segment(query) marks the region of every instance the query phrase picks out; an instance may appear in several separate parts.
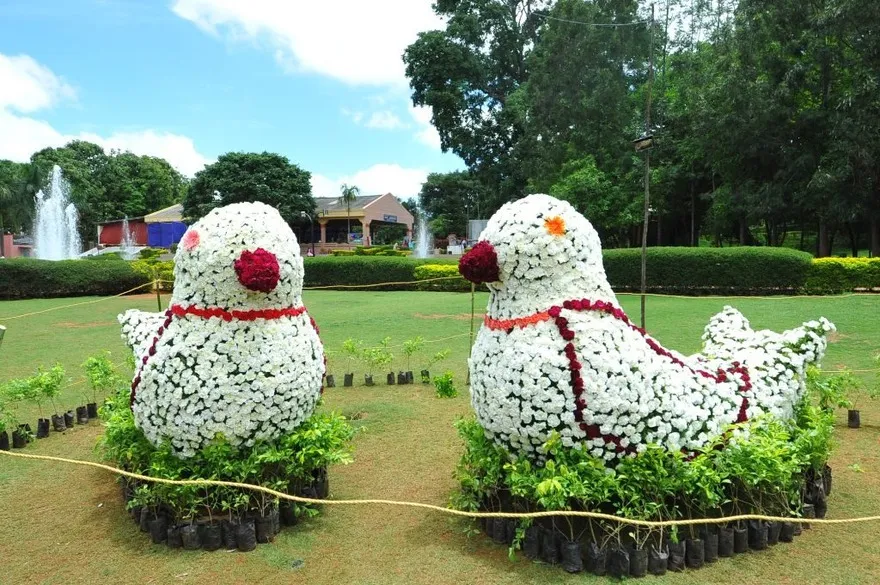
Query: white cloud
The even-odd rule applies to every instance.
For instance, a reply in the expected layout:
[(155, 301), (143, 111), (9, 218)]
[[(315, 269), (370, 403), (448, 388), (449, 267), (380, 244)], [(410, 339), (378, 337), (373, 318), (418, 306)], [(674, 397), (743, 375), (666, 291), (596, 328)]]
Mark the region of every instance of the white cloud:
[(277, 61), (289, 70), (321, 74), (354, 85), (379, 85), (406, 86), (402, 56), (405, 48), (415, 40), (419, 32), (442, 27), (442, 21), (432, 12), (430, 0), (323, 0), (315, 2), (279, 0), (174, 0), (172, 11), (208, 33), (238, 41), (246, 40), (270, 46)]
[(76, 94), (75, 90), (45, 66), (41, 65), (28, 55), (8, 56), (0, 54), (0, 109), (14, 109), (23, 113), (29, 113), (50, 107), (62, 100), (75, 98)]
[(405, 168), (395, 164), (377, 164), (357, 172), (352, 175), (334, 179), (318, 174), (312, 174), (312, 189), (314, 197), (336, 197), (340, 195), (340, 187), (343, 183), (358, 186), (363, 194), (379, 194), (390, 193), (402, 198), (408, 198), (417, 196), (428, 174), (427, 170), (423, 169)]
[(417, 124), (418, 129), (415, 135), (416, 139), (427, 146), (440, 150), (441, 142), (439, 135), (431, 122), (433, 113), (431, 107), (422, 106), (416, 107), (410, 105), (410, 114)]
[(347, 108), (342, 108), (342, 114), (346, 117), (350, 118), (355, 124), (359, 124), (363, 121), (364, 116), (363, 112), (350, 110)]
[(30, 113), (49, 108), (62, 100), (76, 97), (73, 88), (58, 77), (50, 70), (26, 55), (11, 57), (0, 54), (0, 157), (20, 162), (27, 162), (33, 153), (46, 147), (60, 147), (72, 140), (85, 140), (98, 144), (108, 151), (113, 149), (130, 151), (136, 154), (162, 157), (185, 175), (191, 176), (211, 161), (197, 151), (192, 140), (185, 136), (167, 132), (159, 132), (150, 129), (131, 132), (115, 132), (106, 137), (91, 133), (65, 134), (58, 131), (47, 122), (33, 117), (20, 115), (11, 111)]
[(129, 151), (135, 154), (164, 158), (179, 171), (185, 175), (192, 176), (212, 161), (197, 151), (192, 139), (182, 135), (166, 132), (158, 132), (149, 129), (144, 131), (130, 132), (116, 132), (105, 138), (92, 134), (79, 134), (80, 138), (101, 145), (106, 151), (115, 150)]
[(397, 115), (390, 111), (386, 110), (383, 111), (373, 112), (365, 124), (366, 127), (375, 129), (392, 130), (405, 128), (406, 126)]

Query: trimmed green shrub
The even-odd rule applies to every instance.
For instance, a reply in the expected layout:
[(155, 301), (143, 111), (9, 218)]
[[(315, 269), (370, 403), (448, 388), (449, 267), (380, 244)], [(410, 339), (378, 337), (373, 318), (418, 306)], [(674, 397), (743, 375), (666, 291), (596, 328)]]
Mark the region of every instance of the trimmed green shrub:
[(54, 261), (25, 258), (0, 260), (0, 299), (15, 299), (65, 297), (94, 295), (101, 296), (117, 294), (147, 283), (150, 279), (136, 272), (129, 263), (118, 258), (114, 259), (103, 258), (99, 260), (70, 260)]
[[(399, 257), (379, 257), (359, 256), (341, 257), (320, 257), (304, 258), (305, 274), (304, 287), (343, 287), (355, 285), (367, 285), (394, 282), (411, 282), (416, 280), (414, 273), (416, 267), (428, 263), (438, 263), (433, 259), (415, 259)], [(384, 285), (375, 287), (371, 290), (411, 290), (416, 287), (412, 285)], [(454, 260), (449, 263), (454, 265)]]
[[(796, 294), (802, 291), (811, 267), (812, 256), (808, 253), (782, 248), (759, 247), (703, 248), (677, 247), (654, 247), (647, 250), (647, 291), (656, 293), (700, 295), (705, 294), (729, 294), (744, 295), (767, 294)], [(634, 248), (605, 250), (603, 258), (607, 277), (613, 289), (617, 291), (636, 292), (640, 291), (641, 267), (641, 250)]]
[(174, 260), (162, 261), (158, 260), (158, 256), (152, 256), (145, 259), (135, 260), (131, 262), (132, 268), (139, 274), (148, 280), (153, 281), (158, 279), (162, 281), (160, 285), (160, 290), (165, 291), (170, 291), (173, 289), (174, 275)]
[(356, 255), (354, 250), (343, 249), (339, 249), (337, 250), (332, 250), (331, 253), (332, 256), (352, 256)]
[(812, 261), (805, 285), (805, 291), (809, 294), (826, 294), (848, 292), (855, 290), (880, 288), (880, 258), (819, 258)]
[[(440, 291), (463, 292), (470, 292), (472, 284), (459, 274), (457, 261), (450, 261), (442, 264), (433, 263), (420, 265), (415, 268), (414, 275), (416, 280), (421, 281), (429, 281), (433, 279), (454, 277), (454, 279), (420, 283), (416, 286), (420, 290)], [(488, 290), (483, 283), (475, 288), (480, 291), (486, 291)]]

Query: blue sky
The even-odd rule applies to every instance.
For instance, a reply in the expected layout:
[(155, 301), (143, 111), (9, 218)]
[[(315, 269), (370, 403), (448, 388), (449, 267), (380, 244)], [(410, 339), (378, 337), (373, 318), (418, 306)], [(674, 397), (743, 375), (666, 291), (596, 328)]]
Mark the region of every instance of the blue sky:
[(336, 194), (340, 182), (354, 182), (367, 192), (391, 192), (406, 197), (415, 194), (427, 173), (462, 168), (459, 157), (440, 152), (438, 138), (430, 124), (430, 111), (412, 108), (400, 55), (420, 30), (442, 26), (430, 10), (430, 0), (18, 0), (0, 1), (0, 157), (26, 161), (33, 151), (75, 138), (89, 139), (105, 146), (164, 157), (189, 176), (227, 150), (279, 152), (312, 173), (315, 195)]

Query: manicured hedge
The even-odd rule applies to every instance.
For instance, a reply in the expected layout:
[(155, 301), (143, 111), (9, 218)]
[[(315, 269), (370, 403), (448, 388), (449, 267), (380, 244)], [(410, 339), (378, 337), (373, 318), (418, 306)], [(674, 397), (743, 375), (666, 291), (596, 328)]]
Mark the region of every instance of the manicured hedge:
[(821, 258), (813, 260), (805, 285), (806, 292), (810, 294), (828, 294), (880, 288), (880, 258)]
[[(433, 263), (420, 265), (415, 268), (414, 275), (416, 280), (421, 281), (428, 281), (417, 285), (418, 290), (469, 292), (471, 289), (471, 283), (462, 277), (459, 272), (457, 262), (440, 264)], [(483, 291), (489, 290), (484, 285), (481, 285), (476, 288)], [(449, 280), (431, 281), (438, 278), (449, 278)]]
[[(809, 254), (788, 249), (760, 247), (708, 248), (684, 248), (664, 247), (648, 249), (647, 291), (655, 293), (700, 295), (711, 294), (749, 295), (754, 294), (827, 294), (880, 288), (880, 258), (828, 258), (813, 260)], [(0, 299), (10, 299), (117, 294), (150, 281), (153, 268), (158, 268), (160, 279), (173, 280), (173, 262), (143, 261), (127, 262), (114, 255), (103, 255), (90, 259), (55, 262), (22, 258), (0, 260)], [(305, 287), (347, 288), (353, 285), (368, 285), (393, 282), (409, 282), (458, 275), (458, 257), (421, 259), (398, 257), (352, 255), (345, 257), (326, 256), (305, 258)], [(620, 292), (637, 292), (640, 287), (640, 249), (613, 249), (604, 251), (604, 263), (607, 276), (614, 290)], [(370, 290), (409, 290), (470, 291), (470, 283), (459, 277), (453, 280), (406, 285), (381, 285)]]
[[(803, 291), (811, 266), (812, 256), (807, 253), (789, 249), (764, 247), (701, 248), (678, 247), (657, 247), (647, 249), (647, 291), (655, 293), (701, 295), (714, 294), (752, 295), (757, 294), (797, 294)], [(609, 282), (616, 291), (635, 292), (640, 291), (641, 263), (641, 250), (635, 248), (604, 250), (604, 264)]]
[(350, 256), (354, 255), (361, 256), (372, 256), (400, 257), (412, 255), (410, 250), (394, 250), (392, 246), (373, 246), (369, 247), (361, 246), (357, 246), (352, 249), (343, 249), (333, 250), (330, 252), (332, 256)]
[(150, 280), (134, 271), (131, 264), (119, 258), (106, 258), (92, 259), (53, 261), (22, 258), (0, 260), (0, 299), (16, 299), (85, 296), (106, 296), (120, 293), (146, 283)]
[[(414, 272), (417, 266), (428, 263), (435, 264), (439, 263), (456, 265), (457, 257), (446, 261), (434, 259), (415, 259), (406, 257), (360, 256), (337, 257), (329, 256), (304, 258), (305, 272), (304, 287), (337, 287), (342, 288), (353, 285), (364, 285), (394, 282), (411, 282), (416, 280)], [(384, 285), (372, 288), (371, 290), (403, 290), (416, 288), (411, 285)]]

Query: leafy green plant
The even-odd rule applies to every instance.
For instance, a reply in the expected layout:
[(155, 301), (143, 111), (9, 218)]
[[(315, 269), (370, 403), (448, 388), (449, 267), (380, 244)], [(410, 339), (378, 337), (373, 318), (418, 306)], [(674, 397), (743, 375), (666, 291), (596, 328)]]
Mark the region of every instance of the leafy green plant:
[[(126, 389), (120, 389), (109, 397), (99, 411), (105, 426), (105, 432), (97, 447), (104, 458), (127, 470), (166, 479), (191, 479), (198, 478), (242, 482), (265, 486), (281, 491), (295, 490), (311, 481), (316, 470), (335, 464), (346, 464), (352, 461), (350, 443), (355, 431), (344, 417), (335, 413), (316, 413), (293, 431), (272, 441), (259, 441), (249, 448), (238, 448), (231, 445), (220, 435), (193, 457), (182, 459), (175, 456), (167, 443), (157, 447), (148, 441), (141, 430), (135, 426)], [(263, 494), (234, 488), (156, 485), (138, 496), (138, 505), (159, 505), (170, 510), (177, 521), (189, 521), (201, 515), (225, 514), (230, 519), (257, 511), (264, 513), (278, 505), (277, 498)], [(317, 514), (316, 509), (297, 508), (304, 515)]]
[(437, 352), (428, 358), (425, 364), (423, 369), (428, 370), (434, 365), (445, 360), (449, 357), (450, 353), (450, 349), (445, 349)]
[(37, 407), (40, 417), (44, 417), (42, 407), (47, 399), (52, 405), (54, 413), (57, 417), (59, 411), (55, 399), (61, 393), (61, 386), (65, 378), (65, 373), (63, 368), (59, 363), (47, 370), (40, 366), (34, 375), (28, 378), (12, 380), (4, 384), (4, 394), (13, 401), (25, 401), (34, 403)]
[(0, 432), (11, 431), (17, 427), (18, 422), (13, 411), (8, 407), (6, 402), (1, 395), (0, 398)]
[(411, 364), (412, 357), (424, 347), (424, 337), (418, 336), (414, 338), (405, 340), (402, 347), (402, 350), (405, 357), (406, 367), (407, 371), (412, 371)]
[(111, 360), (111, 353), (109, 351), (89, 357), (81, 364), (92, 392), (91, 402), (98, 404), (99, 400), (99, 394), (105, 396), (115, 388), (120, 382), (120, 377), (116, 370), (115, 366)]
[(821, 409), (832, 412), (838, 408), (851, 408), (853, 404), (850, 396), (853, 391), (858, 390), (860, 384), (857, 378), (850, 372), (846, 370), (839, 374), (825, 375), (816, 366), (808, 366), (806, 376), (807, 387), (809, 394), (813, 396)]
[(360, 340), (356, 340), (352, 338), (347, 338), (342, 345), (342, 353), (347, 357), (349, 366), (348, 367), (348, 373), (354, 373), (354, 364), (358, 361), (362, 359), (363, 353), (363, 342)]
[(435, 376), (433, 381), (438, 399), (439, 398), (453, 398), (457, 396), (458, 392), (454, 383), (454, 374), (450, 371), (446, 371), (445, 373), (439, 376)]
[(385, 337), (378, 346), (365, 348), (362, 353), (362, 358), (366, 368), (367, 375), (372, 377), (375, 370), (383, 370), (389, 366), (393, 360), (393, 355), (390, 350), (390, 337)]

